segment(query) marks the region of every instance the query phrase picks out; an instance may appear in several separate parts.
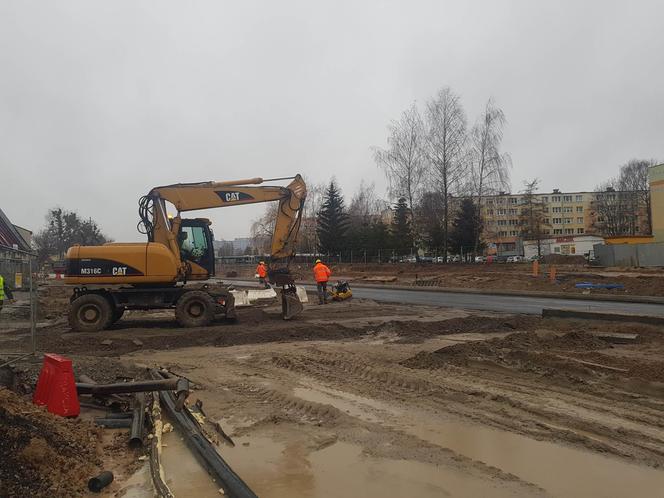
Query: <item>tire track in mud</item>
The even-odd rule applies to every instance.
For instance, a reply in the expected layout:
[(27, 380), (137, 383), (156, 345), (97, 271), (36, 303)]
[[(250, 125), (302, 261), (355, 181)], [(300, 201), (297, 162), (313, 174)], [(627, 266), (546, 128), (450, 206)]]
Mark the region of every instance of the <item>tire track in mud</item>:
[[(422, 376), (401, 370), (399, 366), (393, 365), (397, 372), (367, 365), (367, 358), (355, 358), (353, 353), (328, 353), (317, 349), (307, 351), (307, 355), (274, 356), (271, 361), (275, 366), (309, 376), (330, 385), (376, 397), (376, 393), (389, 394), (391, 399), (408, 398), (411, 402), (415, 397), (417, 404), (437, 412), (444, 412), (502, 429), (536, 438), (565, 443), (657, 466), (664, 464), (664, 441), (656, 435), (652, 427), (661, 427), (662, 423), (656, 412), (645, 407), (635, 410), (633, 406), (607, 406), (607, 400), (595, 395), (584, 394), (584, 403), (578, 403), (579, 392), (556, 389), (554, 399), (562, 403), (561, 407), (541, 406), (543, 388), (548, 390), (548, 385), (520, 385), (517, 394), (525, 399), (517, 400), (510, 379), (499, 381), (482, 377), (483, 372), (476, 372), (481, 380), (469, 384), (465, 374), (460, 377), (447, 370), (436, 378), (429, 372)], [(586, 412), (576, 416), (565, 407), (580, 407)], [(629, 428), (619, 425), (624, 421), (633, 427)]]
[(386, 458), (406, 459), (445, 466), (478, 479), (496, 479), (520, 486), (524, 494), (531, 496), (543, 496), (547, 494), (539, 487), (503, 470), (458, 453), (451, 449), (438, 445), (383, 424), (367, 421), (349, 414), (330, 404), (312, 401), (275, 389), (261, 387), (251, 383), (234, 383), (224, 382), (223, 386), (236, 395), (238, 405), (255, 404), (269, 407), (264, 417), (250, 424), (236, 429), (233, 433), (233, 438), (248, 435), (263, 427), (281, 423), (292, 422), (298, 424), (307, 424), (334, 430), (336, 435), (332, 442), (338, 440), (362, 445), (369, 455)]

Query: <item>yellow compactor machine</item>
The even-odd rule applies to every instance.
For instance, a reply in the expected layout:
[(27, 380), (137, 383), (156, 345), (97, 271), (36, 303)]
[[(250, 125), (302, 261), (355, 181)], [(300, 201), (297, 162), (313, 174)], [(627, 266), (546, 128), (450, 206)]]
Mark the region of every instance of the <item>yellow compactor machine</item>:
[[(73, 329), (83, 331), (103, 330), (121, 318), (125, 310), (174, 309), (176, 318), (182, 326), (207, 326), (217, 315), (235, 319), (234, 298), (227, 285), (206, 281), (215, 275), (215, 258), (210, 220), (202, 218), (182, 218), (181, 213), (195, 210), (274, 201), (279, 202), (271, 246), (271, 256), (268, 263), (268, 280), (281, 288), (283, 318), (290, 319), (302, 310), (289, 268), (301, 222), (302, 209), (306, 196), (306, 187), (301, 175), (293, 177), (264, 180), (260, 178), (222, 182), (209, 182), (168, 185), (154, 188), (139, 201), (139, 231), (146, 234), (148, 241), (144, 243), (111, 243), (98, 246), (72, 246), (66, 254), (65, 283), (75, 286), (70, 305), (69, 322)], [(287, 186), (260, 185), (265, 182), (292, 179)], [(177, 212), (175, 217), (168, 217), (167, 203), (172, 204)]]

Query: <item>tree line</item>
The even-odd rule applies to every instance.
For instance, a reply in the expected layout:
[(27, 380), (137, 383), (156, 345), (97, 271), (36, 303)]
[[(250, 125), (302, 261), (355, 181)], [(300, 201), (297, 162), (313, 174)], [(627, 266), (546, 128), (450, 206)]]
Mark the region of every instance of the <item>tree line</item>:
[(113, 240), (102, 233), (97, 223), (91, 218), (82, 218), (75, 212), (56, 207), (49, 209), (46, 216), (45, 225), (33, 238), (33, 244), (36, 251), (38, 262), (42, 264), (52, 259), (62, 260), (68, 248), (76, 244), (85, 245), (100, 245)]

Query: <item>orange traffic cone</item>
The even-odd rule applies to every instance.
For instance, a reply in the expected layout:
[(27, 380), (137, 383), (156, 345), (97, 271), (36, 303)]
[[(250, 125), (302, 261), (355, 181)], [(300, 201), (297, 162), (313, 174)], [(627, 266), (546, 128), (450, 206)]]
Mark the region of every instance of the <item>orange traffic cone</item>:
[(42, 406), (46, 406), (48, 411), (54, 414), (66, 417), (78, 416), (80, 412), (80, 406), (77, 394), (72, 364), (71, 360), (60, 355), (51, 353), (44, 354), (44, 361), (33, 397), (33, 403)]

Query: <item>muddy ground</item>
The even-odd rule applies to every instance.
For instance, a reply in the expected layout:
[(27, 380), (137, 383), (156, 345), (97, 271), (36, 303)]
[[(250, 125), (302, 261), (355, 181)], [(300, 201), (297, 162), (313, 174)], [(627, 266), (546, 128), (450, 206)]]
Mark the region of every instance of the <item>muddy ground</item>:
[[(197, 329), (179, 329), (169, 313), (130, 313), (112, 329), (99, 333), (71, 333), (62, 319), (39, 328), (39, 349), (71, 355), (77, 374), (85, 373), (102, 382), (139, 376), (146, 366), (164, 366), (194, 382), (192, 400), (200, 399), (209, 420), (221, 422), (236, 446), (219, 445), (220, 453), (260, 496), (368, 496), (656, 496), (664, 487), (664, 332), (661, 327), (625, 323), (581, 322), (414, 306), (402, 306), (359, 300), (322, 306), (308, 305), (297, 320), (283, 323), (275, 306), (241, 310), (238, 322)], [(218, 489), (192, 459), (176, 432), (165, 436), (164, 465), (168, 481), (176, 496), (219, 496)], [(151, 496), (143, 476), (129, 478), (126, 471), (106, 496)], [(0, 350), (27, 346), (27, 329), (7, 327), (0, 336)], [(39, 364), (21, 363), (20, 381), (29, 387), (38, 374)], [(634, 343), (614, 345), (606, 333), (639, 334)]]
[[(419, 285), (466, 289), (559, 292), (575, 294), (599, 294), (635, 296), (664, 296), (664, 273), (659, 269), (627, 268), (597, 268), (579, 264), (541, 264), (538, 278), (532, 276), (532, 263), (500, 264), (466, 264), (452, 263), (447, 265), (426, 263), (422, 264), (397, 263), (393, 264), (332, 264), (333, 280), (341, 279), (360, 283), (406, 285)], [(252, 265), (235, 265), (218, 269), (218, 274), (224, 276), (234, 275), (240, 278), (253, 278), (255, 269)], [(624, 289), (578, 289), (574, 285), (585, 282), (600, 284), (622, 284)], [(311, 268), (305, 265), (295, 265), (294, 271), (304, 280), (312, 280)], [(555, 265), (557, 278), (554, 283), (549, 280), (549, 270)]]

